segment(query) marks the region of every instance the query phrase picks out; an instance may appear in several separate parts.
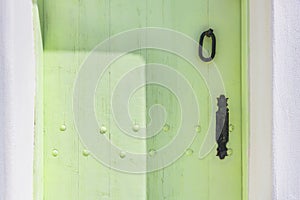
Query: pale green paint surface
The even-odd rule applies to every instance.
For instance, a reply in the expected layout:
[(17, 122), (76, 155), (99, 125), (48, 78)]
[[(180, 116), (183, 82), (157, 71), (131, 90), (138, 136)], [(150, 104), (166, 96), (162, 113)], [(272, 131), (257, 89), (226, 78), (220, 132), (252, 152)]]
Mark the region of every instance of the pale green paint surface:
[[(242, 94), (246, 95), (242, 87), (245, 82), (245, 76), (242, 70), (241, 28), (241, 5), (240, 0), (230, 0), (220, 1), (214, 0), (186, 1), (162, 0), (164, 1), (77, 0), (52, 1), (45, 0), (39, 3), (44, 50), (42, 71), (40, 69), (38, 85), (44, 85), (38, 88), (39, 96), (43, 93), (43, 106), (37, 106), (44, 111), (36, 116), (43, 119), (44, 124), (38, 123), (37, 134), (44, 134), (39, 141), (43, 141), (37, 150), (43, 149), (43, 186), (37, 186), (36, 190), (43, 190), (43, 199), (47, 200), (62, 199), (81, 200), (85, 199), (96, 200), (108, 199), (113, 200), (138, 200), (149, 199), (153, 200), (168, 199), (180, 200), (191, 199), (215, 200), (219, 199), (228, 200), (242, 200), (245, 182), (245, 155), (246, 150), (241, 147), (247, 143), (242, 141), (247, 135), (244, 125), (248, 122), (242, 120), (246, 115), (242, 113)], [(142, 142), (125, 136), (120, 133), (114, 123), (110, 111), (109, 96), (113, 87), (121, 76), (133, 66), (153, 62), (165, 64), (174, 68), (188, 77), (200, 100), (201, 111), (200, 118), (201, 131), (190, 148), (195, 152), (191, 155), (184, 155), (172, 165), (164, 169), (152, 173), (135, 175), (118, 172), (104, 166), (91, 156), (82, 155), (85, 149), (80, 142), (73, 123), (72, 102), (72, 94), (74, 82), (81, 64), (92, 48), (100, 42), (113, 35), (130, 29), (149, 26), (168, 28), (183, 32), (197, 41), (202, 31), (210, 27), (214, 28), (217, 38), (217, 54), (215, 61), (223, 77), (229, 102), (230, 112), (230, 121), (234, 126), (234, 130), (230, 135), (230, 141), (228, 145), (233, 151), (233, 155), (222, 161), (216, 157), (216, 147), (202, 160), (198, 159), (198, 152), (208, 126), (209, 112), (209, 95), (203, 79), (196, 74), (191, 65), (179, 57), (163, 51), (153, 50), (143, 50), (134, 52), (121, 58), (110, 67), (109, 73), (105, 75), (99, 84), (96, 93), (96, 104), (97, 116), (105, 116), (108, 132), (105, 137), (109, 137), (113, 143), (128, 150), (136, 152), (144, 152), (164, 146), (174, 136), (179, 125), (179, 104), (168, 90), (155, 86), (149, 86), (137, 92), (131, 102), (130, 110), (134, 119), (143, 126), (148, 120), (146, 111), (150, 106), (158, 101), (165, 106), (168, 114), (167, 124), (171, 127), (167, 132), (163, 131), (154, 138)], [(61, 125), (65, 125), (67, 130), (61, 131)], [(145, 71), (145, 80), (151, 72)], [(215, 81), (212, 73), (209, 81)], [(41, 199), (41, 195), (37, 193), (37, 199)], [(245, 111), (247, 105), (243, 104)], [(208, 73), (210, 69), (207, 63)]]
[(241, 76), (242, 82), (242, 134), (242, 161), (243, 165), (242, 169), (243, 189), (243, 199), (248, 199), (248, 175), (249, 177), (248, 168), (248, 148), (250, 147), (249, 140), (249, 129), (250, 125), (249, 120), (249, 89), (248, 84), (250, 78), (248, 74), (248, 66), (249, 40), (248, 42), (249, 37), (248, 24), (249, 26), (248, 7), (249, 1), (243, 0), (241, 2), (241, 55), (242, 63), (241, 61), (242, 70)]
[(43, 123), (44, 125), (43, 100), (43, 60), (43, 50), (41, 33), (39, 15), (37, 4), (33, 4), (33, 16), (35, 44), (34, 45), (36, 61), (36, 89), (37, 93), (35, 99), (36, 100), (35, 105), (35, 138), (34, 142), (35, 146), (34, 157), (34, 199), (43, 199), (43, 175), (44, 169), (43, 165), (44, 161), (43, 157), (44, 151), (43, 142), (44, 130)]

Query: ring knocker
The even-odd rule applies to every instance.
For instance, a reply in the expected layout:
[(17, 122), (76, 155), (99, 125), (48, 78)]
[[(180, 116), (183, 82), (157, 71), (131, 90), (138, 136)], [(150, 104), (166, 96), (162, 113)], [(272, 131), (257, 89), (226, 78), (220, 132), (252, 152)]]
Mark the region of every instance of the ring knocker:
[[(200, 59), (205, 62), (209, 62), (213, 60), (215, 56), (216, 50), (216, 38), (214, 34), (212, 29), (210, 29), (206, 31), (201, 34), (199, 42), (199, 53), (198, 51)], [(211, 53), (210, 57), (204, 57), (203, 54), (203, 43), (205, 36), (211, 38), (212, 40), (212, 46)]]

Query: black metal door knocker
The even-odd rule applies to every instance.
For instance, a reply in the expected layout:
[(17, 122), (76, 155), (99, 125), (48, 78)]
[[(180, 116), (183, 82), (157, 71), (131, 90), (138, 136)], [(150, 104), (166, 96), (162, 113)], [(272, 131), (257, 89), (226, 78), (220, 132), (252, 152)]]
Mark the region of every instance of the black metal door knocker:
[[(199, 42), (199, 51), (198, 51), (200, 59), (205, 62), (209, 62), (213, 60), (215, 56), (216, 52), (216, 38), (214, 32), (213, 34), (213, 29), (210, 29), (206, 31), (201, 34)], [(211, 38), (212, 40), (212, 46), (211, 53), (210, 57), (204, 57), (203, 54), (203, 43), (205, 36)]]

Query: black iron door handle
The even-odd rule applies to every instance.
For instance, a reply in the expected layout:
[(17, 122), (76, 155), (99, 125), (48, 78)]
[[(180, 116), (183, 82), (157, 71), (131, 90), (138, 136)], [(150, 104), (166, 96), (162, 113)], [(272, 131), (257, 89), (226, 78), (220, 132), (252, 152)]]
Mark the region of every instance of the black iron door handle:
[(218, 110), (216, 113), (216, 141), (218, 145), (217, 152), (217, 157), (218, 155), (220, 159), (224, 159), (227, 155), (228, 156), (227, 150), (228, 150), (227, 146), (226, 146), (229, 140), (229, 110), (227, 106), (228, 105), (227, 103), (228, 97), (227, 99), (224, 95), (220, 95), (220, 96), (218, 99)]
[[(206, 31), (201, 34), (199, 41), (199, 49), (198, 53), (201, 60), (205, 62), (208, 62), (213, 60), (215, 56), (216, 52), (216, 39), (215, 34), (214, 34), (212, 29), (210, 29)], [(204, 57), (203, 52), (203, 42), (205, 37), (208, 37), (212, 39), (212, 46), (211, 53), (210, 57)]]

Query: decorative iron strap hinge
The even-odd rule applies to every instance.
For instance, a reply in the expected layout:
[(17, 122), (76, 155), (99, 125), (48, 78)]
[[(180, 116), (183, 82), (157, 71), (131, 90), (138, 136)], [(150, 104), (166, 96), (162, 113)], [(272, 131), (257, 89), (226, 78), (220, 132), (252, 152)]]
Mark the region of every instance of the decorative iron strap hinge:
[(221, 95), (219, 96), (221, 97), (217, 98), (218, 102), (218, 109), (216, 113), (216, 140), (218, 145), (217, 152), (217, 157), (218, 155), (220, 159), (224, 159), (228, 155), (227, 151), (228, 149), (226, 146), (229, 140), (229, 112), (227, 100), (229, 99), (224, 96), (226, 95)]

